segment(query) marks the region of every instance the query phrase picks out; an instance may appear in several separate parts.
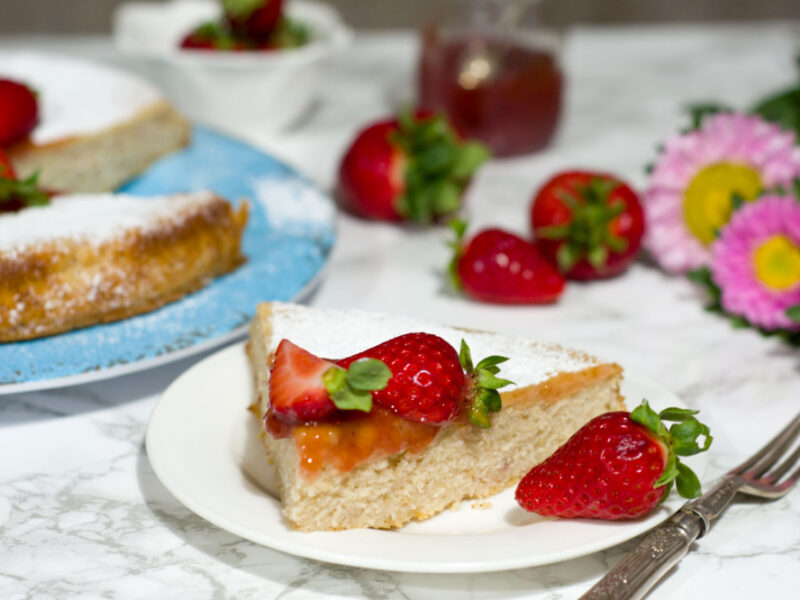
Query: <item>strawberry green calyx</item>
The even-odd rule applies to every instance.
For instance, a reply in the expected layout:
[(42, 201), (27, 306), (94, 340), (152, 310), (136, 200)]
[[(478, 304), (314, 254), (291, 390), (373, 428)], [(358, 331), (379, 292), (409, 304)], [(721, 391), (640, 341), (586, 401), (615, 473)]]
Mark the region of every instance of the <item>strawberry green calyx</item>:
[(26, 207), (46, 205), (50, 203), (50, 195), (38, 187), (38, 172), (23, 180), (19, 180), (0, 177), (0, 212), (19, 210)]
[(455, 212), (460, 206), (462, 194), (472, 175), (490, 156), (488, 149), (480, 143), (460, 140), (445, 119), (440, 116), (420, 117), (408, 111), (398, 117), (398, 130), (391, 137), (390, 142), (401, 150), (406, 159), (403, 194), (397, 199), (396, 209), (404, 218), (423, 225), (428, 225), (441, 216)]
[(353, 362), (347, 369), (334, 365), (323, 374), (323, 383), (335, 406), (341, 410), (359, 410), (368, 413), (372, 407), (372, 396), (371, 392), (384, 389), (392, 376), (392, 372), (386, 364), (380, 360), (369, 358), (363, 358)]
[(493, 355), (485, 358), (473, 366), (470, 349), (462, 338), (459, 354), (459, 359), (462, 367), (466, 372), (470, 382), (468, 387), (466, 412), (469, 420), (474, 425), (487, 429), (491, 427), (489, 413), (501, 411), (502, 401), (498, 389), (514, 383), (509, 380), (497, 377), (500, 370), (498, 365), (508, 360), (507, 357)]
[(240, 19), (245, 19), (251, 15), (254, 11), (264, 5), (268, 4), (272, 0), (222, 0), (223, 9), (227, 15)]
[(609, 203), (609, 194), (621, 184), (617, 181), (596, 177), (586, 185), (576, 187), (577, 196), (566, 193), (560, 197), (571, 213), (571, 219), (567, 223), (538, 228), (535, 233), (538, 238), (553, 240), (561, 240), (565, 242), (559, 249), (556, 258), (561, 272), (567, 272), (584, 258), (596, 269), (604, 268), (608, 259), (609, 251), (624, 252), (628, 246), (627, 240), (614, 234), (610, 228), (612, 221), (626, 210), (625, 202)]
[[(667, 460), (663, 475), (655, 482), (654, 487), (666, 486), (662, 501), (667, 497), (674, 483), (680, 495), (688, 499), (695, 498), (701, 495), (701, 486), (697, 475), (687, 466), (680, 462), (677, 456), (690, 456), (707, 450), (713, 441), (708, 427), (695, 418), (698, 411), (686, 409), (668, 408), (657, 414), (644, 399), (641, 404), (631, 412), (630, 419), (643, 426), (661, 442), (666, 449)], [(668, 430), (662, 421), (674, 421)], [(703, 445), (699, 444), (697, 439), (703, 436)]]

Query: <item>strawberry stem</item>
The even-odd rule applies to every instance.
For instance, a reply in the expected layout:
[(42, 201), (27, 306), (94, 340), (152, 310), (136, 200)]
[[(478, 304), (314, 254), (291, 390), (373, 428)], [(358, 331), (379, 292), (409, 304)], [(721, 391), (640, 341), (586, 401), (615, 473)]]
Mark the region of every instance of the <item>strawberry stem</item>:
[[(707, 450), (713, 441), (709, 428), (694, 417), (698, 411), (676, 408), (668, 408), (657, 414), (650, 406), (645, 400), (630, 413), (631, 420), (645, 427), (660, 440), (667, 450), (667, 463), (661, 477), (655, 482), (654, 487), (667, 486), (662, 500), (667, 497), (674, 482), (680, 495), (685, 498), (691, 499), (699, 496), (701, 492), (701, 485), (695, 473), (687, 466), (680, 462), (679, 456), (690, 456)], [(663, 421), (674, 421), (668, 430)], [(699, 437), (703, 437), (703, 444), (698, 443)]]
[(403, 195), (398, 198), (396, 208), (401, 215), (422, 225), (430, 224), (437, 218), (454, 212), (459, 208), (462, 194), (472, 175), (490, 156), (487, 148), (479, 143), (459, 140), (447, 121), (442, 116), (418, 117), (410, 111), (404, 111), (398, 118), (398, 131), (390, 137), (390, 142), (399, 147), (407, 158), (404, 181), (405, 187)]
[(0, 177), (0, 212), (9, 211), (15, 211), (26, 207), (46, 205), (50, 203), (50, 195), (38, 187), (38, 172), (23, 180), (19, 180)]
[(513, 384), (513, 382), (496, 376), (501, 369), (497, 366), (509, 359), (505, 357), (493, 355), (483, 359), (473, 366), (471, 352), (466, 342), (462, 339), (459, 354), (461, 364), (471, 381), (471, 385), (467, 392), (466, 407), (467, 416), (472, 424), (487, 429), (491, 427), (489, 413), (501, 411), (502, 401), (498, 389), (507, 385)]

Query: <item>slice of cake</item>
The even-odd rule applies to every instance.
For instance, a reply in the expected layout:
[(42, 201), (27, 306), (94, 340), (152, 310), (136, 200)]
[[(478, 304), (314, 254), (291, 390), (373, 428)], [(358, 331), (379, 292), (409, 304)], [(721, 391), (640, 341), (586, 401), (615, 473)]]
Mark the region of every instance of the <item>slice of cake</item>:
[(244, 260), (240, 250), (241, 236), (247, 220), (247, 205), (234, 209), (226, 200), (208, 192), (147, 198), (108, 194), (55, 196), (49, 205), (30, 207), (14, 213), (0, 214), (0, 343), (40, 337), (100, 323), (111, 322), (158, 308), (206, 285), (215, 277), (232, 270)]
[(136, 76), (98, 64), (52, 55), (18, 51), (14, 52), (0, 52), (0, 77), (17, 81), (33, 89), (36, 93), (39, 121), (27, 139), (5, 150), (20, 177), (24, 178), (39, 171), (39, 184), (46, 188), (62, 192), (95, 192), (110, 191), (142, 171), (156, 159), (188, 144), (190, 133), (189, 123), (176, 112), (155, 87)]
[[(256, 400), (254, 411), (264, 419), (267, 457), (278, 468), (283, 514), (291, 526), (303, 530), (334, 530), (363, 527), (396, 528), (414, 519), (427, 519), (461, 500), (490, 496), (517, 482), (530, 468), (548, 456), (576, 430), (599, 413), (625, 408), (619, 392), (621, 369), (617, 364), (605, 363), (589, 355), (515, 337), (446, 327), (405, 318), (351, 311), (326, 310), (281, 303), (261, 303), (251, 329), (248, 350), (255, 378)], [(489, 415), (490, 428), (478, 427), (462, 416), (444, 424), (433, 425), (402, 418), (378, 405), (369, 412), (351, 411), (344, 417), (295, 424), (278, 417), (270, 403), (270, 371), (279, 342), (286, 339), (319, 357), (332, 360), (348, 357), (408, 332), (426, 332), (443, 338), (456, 349), (464, 339), (475, 357), (500, 355), (508, 358), (497, 375), (515, 382), (502, 390), (502, 409)]]

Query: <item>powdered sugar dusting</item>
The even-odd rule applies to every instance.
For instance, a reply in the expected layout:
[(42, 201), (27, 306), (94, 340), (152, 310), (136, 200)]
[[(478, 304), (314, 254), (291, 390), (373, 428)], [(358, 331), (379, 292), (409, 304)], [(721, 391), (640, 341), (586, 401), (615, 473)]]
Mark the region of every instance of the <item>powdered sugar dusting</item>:
[(40, 111), (40, 121), (30, 136), (34, 144), (41, 145), (76, 136), (94, 134), (134, 118), (139, 113), (163, 99), (158, 90), (146, 81), (130, 74), (98, 64), (54, 55), (26, 52), (0, 52), (0, 78), (14, 79), (34, 88), (38, 95)]
[(267, 177), (255, 180), (253, 184), (258, 199), (266, 209), (269, 220), (274, 227), (283, 228), (289, 227), (294, 229), (298, 227), (307, 228), (311, 225), (318, 224), (326, 225), (335, 219), (335, 210), (329, 199), (318, 190), (300, 178), (290, 178), (280, 181)]
[(68, 238), (92, 244), (98, 244), (132, 230), (142, 230), (161, 224), (164, 220), (174, 218), (187, 209), (211, 201), (215, 196), (209, 192), (151, 197), (139, 197), (126, 195), (94, 194), (56, 196), (48, 206), (28, 208), (12, 214), (0, 215), (0, 259), (42, 243)]
[(272, 303), (273, 317), (271, 321), (273, 329), (271, 350), (275, 349), (282, 338), (286, 338), (318, 355), (330, 358), (345, 357), (401, 334), (422, 331), (438, 335), (458, 349), (462, 338), (466, 340), (476, 361), (490, 355), (506, 356), (510, 359), (501, 365), (501, 376), (510, 379), (519, 387), (541, 383), (561, 372), (576, 372), (601, 363), (598, 359), (553, 345), (534, 343), (527, 339), (513, 336), (468, 331), (403, 317), (352, 310), (321, 309), (282, 303)]

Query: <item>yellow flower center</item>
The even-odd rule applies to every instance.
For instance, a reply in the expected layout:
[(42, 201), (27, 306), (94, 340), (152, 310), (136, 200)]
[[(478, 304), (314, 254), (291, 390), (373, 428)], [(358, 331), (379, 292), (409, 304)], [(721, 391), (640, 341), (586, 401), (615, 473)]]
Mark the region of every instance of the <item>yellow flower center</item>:
[(785, 291), (800, 283), (800, 248), (784, 235), (776, 235), (769, 238), (758, 247), (754, 253), (753, 258), (757, 277), (765, 286), (777, 291)]
[(716, 163), (703, 168), (693, 178), (684, 192), (684, 218), (689, 229), (703, 244), (708, 245), (714, 240), (717, 230), (728, 221), (733, 209), (733, 194), (737, 195), (747, 202), (755, 200), (762, 190), (762, 184), (759, 172), (751, 166), (729, 163)]

